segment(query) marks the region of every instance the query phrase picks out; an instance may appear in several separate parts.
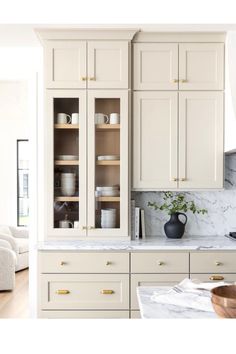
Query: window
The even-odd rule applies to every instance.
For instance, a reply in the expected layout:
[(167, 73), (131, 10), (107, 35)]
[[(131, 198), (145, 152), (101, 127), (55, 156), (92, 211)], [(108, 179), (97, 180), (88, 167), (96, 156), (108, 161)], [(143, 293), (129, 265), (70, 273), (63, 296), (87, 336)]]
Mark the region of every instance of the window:
[(29, 216), (29, 140), (17, 140), (17, 226), (28, 226)]

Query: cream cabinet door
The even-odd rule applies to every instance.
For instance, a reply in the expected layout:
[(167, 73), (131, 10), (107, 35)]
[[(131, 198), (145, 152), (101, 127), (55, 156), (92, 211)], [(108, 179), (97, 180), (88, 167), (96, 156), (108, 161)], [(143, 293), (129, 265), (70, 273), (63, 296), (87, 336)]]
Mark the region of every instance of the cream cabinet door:
[(133, 189), (150, 189), (177, 188), (177, 152), (178, 120), (178, 114), (177, 109), (178, 105), (176, 92), (135, 92), (133, 98)]
[(174, 43), (135, 43), (133, 47), (134, 83), (134, 90), (178, 90), (178, 44)]
[(48, 41), (45, 45), (45, 74), (46, 88), (86, 88), (86, 41)]
[(129, 43), (126, 41), (98, 41), (94, 42), (88, 42), (88, 88), (128, 88), (128, 76), (129, 54)]
[(179, 44), (179, 90), (224, 90), (224, 43), (187, 43), (185, 44)]
[(223, 140), (224, 123), (223, 106), (223, 92), (181, 92), (179, 95), (179, 189), (204, 188), (223, 188), (223, 153), (224, 149)]

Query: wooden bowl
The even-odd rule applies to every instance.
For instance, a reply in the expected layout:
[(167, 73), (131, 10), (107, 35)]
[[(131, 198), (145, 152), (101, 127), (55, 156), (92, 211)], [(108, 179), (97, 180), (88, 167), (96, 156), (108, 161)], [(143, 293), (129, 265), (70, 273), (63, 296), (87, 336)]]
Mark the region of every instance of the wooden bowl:
[(230, 285), (226, 286), (220, 286), (212, 289), (211, 292), (212, 295), (211, 299), (213, 307), (215, 311), (219, 317), (228, 318), (236, 318), (236, 285)]

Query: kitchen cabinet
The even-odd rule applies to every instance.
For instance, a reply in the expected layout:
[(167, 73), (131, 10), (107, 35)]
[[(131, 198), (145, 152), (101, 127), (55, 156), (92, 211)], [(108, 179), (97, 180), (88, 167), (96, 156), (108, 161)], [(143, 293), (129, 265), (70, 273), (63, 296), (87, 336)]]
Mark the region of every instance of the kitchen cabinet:
[(129, 63), (129, 46), (128, 41), (99, 41), (58, 40), (54, 41), (47, 41), (44, 46), (45, 50), (45, 79), (47, 88), (90, 88), (94, 89), (101, 88), (119, 88), (128, 89), (129, 85), (129, 75), (128, 71)]
[(224, 90), (224, 43), (133, 43), (133, 63), (134, 71), (133, 86), (134, 90)]

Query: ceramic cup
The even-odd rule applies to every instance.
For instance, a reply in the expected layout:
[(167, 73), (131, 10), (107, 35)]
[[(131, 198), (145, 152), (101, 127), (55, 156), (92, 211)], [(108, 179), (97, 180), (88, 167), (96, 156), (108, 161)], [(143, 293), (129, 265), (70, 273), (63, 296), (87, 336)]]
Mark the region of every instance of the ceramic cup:
[(71, 118), (71, 124), (79, 124), (79, 113), (72, 113)]
[(109, 119), (108, 115), (101, 113), (95, 113), (95, 123), (98, 124), (108, 124), (109, 120)]
[(70, 225), (73, 229), (73, 223), (71, 221), (67, 220), (63, 220), (59, 221), (59, 227), (62, 228), (70, 228)]
[(71, 122), (71, 116), (65, 113), (58, 113), (57, 116), (57, 124), (70, 124)]
[(75, 221), (74, 222), (74, 228), (79, 228), (79, 221), (77, 220)]
[(120, 115), (117, 113), (112, 113), (110, 114), (109, 123), (112, 124), (120, 124)]
[(75, 193), (75, 174), (73, 173), (62, 173), (61, 176), (61, 191), (63, 196), (73, 196)]

